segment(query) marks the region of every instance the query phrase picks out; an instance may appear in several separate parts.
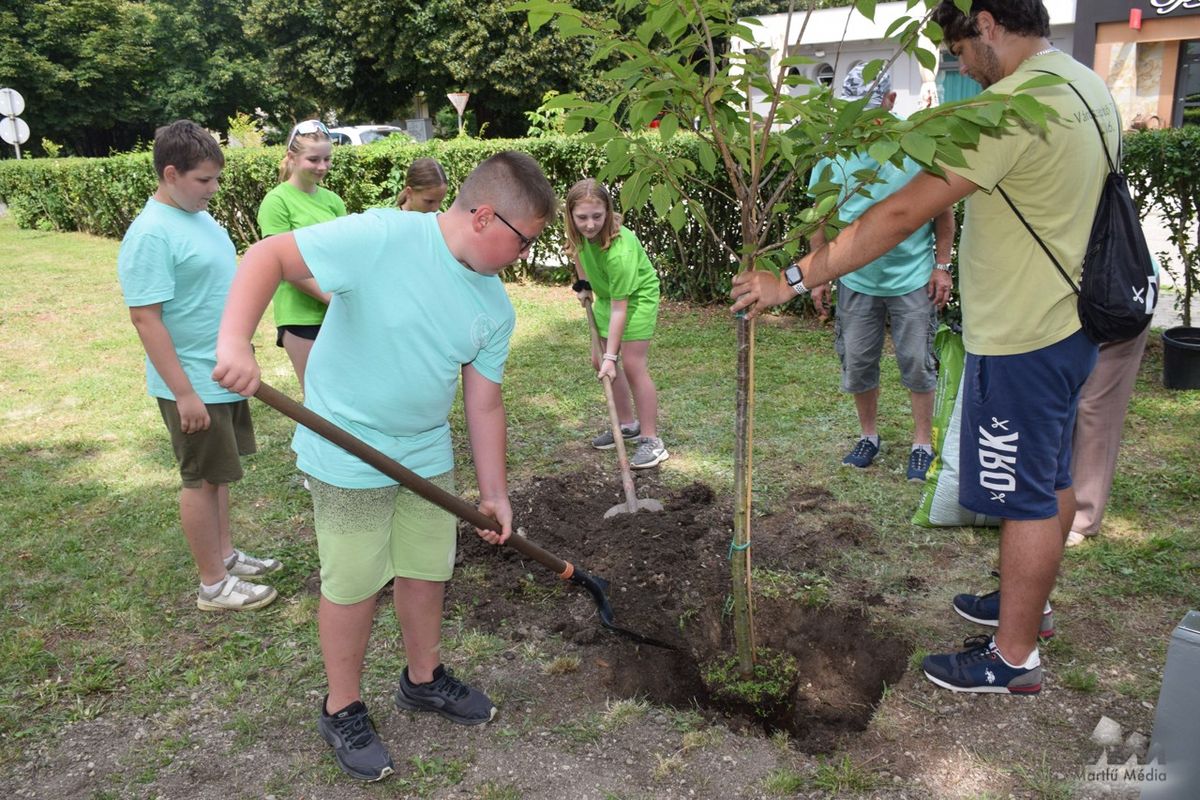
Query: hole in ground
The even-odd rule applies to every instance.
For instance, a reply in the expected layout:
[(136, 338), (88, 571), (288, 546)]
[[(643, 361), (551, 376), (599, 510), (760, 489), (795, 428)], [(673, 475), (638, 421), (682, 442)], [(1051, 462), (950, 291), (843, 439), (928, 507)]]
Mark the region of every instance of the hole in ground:
[(674, 491), (665, 490), (655, 474), (638, 474), (637, 497), (661, 499), (665, 510), (603, 517), (605, 511), (623, 499), (620, 483), (605, 469), (535, 480), (511, 491), (515, 525), (541, 547), (610, 582), (609, 596), (619, 626), (677, 645), (677, 651), (636, 644), (605, 631), (598, 623), (595, 604), (587, 593), (556, 581), (544, 567), (524, 560), (513, 550), (488, 546), (464, 525), (459, 532), (459, 573), (449, 587), (447, 606), (457, 606), (470, 623), (501, 630), (516, 639), (554, 634), (583, 648), (593, 648), (610, 694), (684, 708), (698, 707), (727, 715), (735, 724), (787, 731), (799, 747), (809, 752), (828, 752), (844, 735), (865, 729), (886, 685), (896, 683), (905, 670), (909, 644), (897, 638), (874, 633), (861, 609), (828, 604), (827, 599), (795, 588), (824, 579), (819, 566), (850, 548), (871, 548), (876, 533), (823, 489), (799, 488), (780, 513), (755, 520), (753, 562), (756, 570), (771, 570), (773, 580), (793, 589), (755, 598), (757, 646), (786, 654), (795, 660), (795, 680), (771, 699), (750, 703), (736, 701), (705, 678), (714, 661), (733, 655), (730, 619), (725, 610), (730, 591), (729, 551), (733, 515), (729, 500), (718, 501), (711, 489), (699, 483)]

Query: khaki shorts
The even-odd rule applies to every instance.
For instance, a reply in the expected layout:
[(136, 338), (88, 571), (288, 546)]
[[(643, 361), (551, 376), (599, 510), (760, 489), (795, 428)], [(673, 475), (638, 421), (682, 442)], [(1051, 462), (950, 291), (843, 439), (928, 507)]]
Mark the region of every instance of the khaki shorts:
[[(309, 475), (308, 480), (312, 499), (320, 565), (321, 594), (338, 605), (354, 604), (373, 596), (394, 577), (445, 583), (452, 575), (456, 552), (456, 521), (453, 515), (401, 486), (364, 489), (342, 488), (325, 483)], [(454, 473), (448, 472), (429, 480), (452, 494), (455, 490)]]
[(156, 397), (163, 420), (170, 434), (172, 447), (179, 466), (183, 488), (200, 488), (203, 482), (219, 485), (236, 482), (244, 476), (239, 457), (256, 453), (256, 444), (248, 401), (244, 400), (228, 403), (205, 404), (210, 419), (210, 427), (206, 430), (188, 434), (183, 434), (176, 401)]

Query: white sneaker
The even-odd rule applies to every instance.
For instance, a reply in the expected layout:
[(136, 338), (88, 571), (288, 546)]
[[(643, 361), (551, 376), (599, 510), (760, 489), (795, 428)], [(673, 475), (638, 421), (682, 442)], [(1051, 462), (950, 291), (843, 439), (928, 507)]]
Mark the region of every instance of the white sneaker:
[(1074, 547), (1084, 542), (1088, 537), (1084, 534), (1074, 531), (1070, 531), (1065, 543), (1066, 547)]
[(225, 562), (228, 574), (239, 577), (259, 577), (282, 569), (282, 564), (279, 560), (271, 558), (257, 558), (235, 549), (234, 553)]
[(202, 589), (198, 592), (197, 606), (200, 610), (213, 611), (238, 610), (248, 610), (264, 607), (276, 599), (277, 593), (274, 588), (244, 581), (233, 575), (227, 575), (226, 579), (219, 585), (218, 589), (210, 594)]

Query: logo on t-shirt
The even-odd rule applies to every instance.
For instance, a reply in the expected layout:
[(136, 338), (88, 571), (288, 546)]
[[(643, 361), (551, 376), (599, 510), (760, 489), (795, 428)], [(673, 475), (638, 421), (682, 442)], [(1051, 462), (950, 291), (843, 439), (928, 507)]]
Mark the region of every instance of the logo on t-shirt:
[(480, 314), (475, 319), (472, 324), (471, 333), (472, 343), (477, 349), (481, 349), (487, 345), (497, 328), (496, 322), (486, 315)]

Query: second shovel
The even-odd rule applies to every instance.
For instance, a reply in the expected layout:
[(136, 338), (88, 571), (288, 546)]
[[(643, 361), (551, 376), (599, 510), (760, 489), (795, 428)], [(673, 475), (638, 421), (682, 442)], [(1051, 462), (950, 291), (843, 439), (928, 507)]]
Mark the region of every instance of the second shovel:
[[(614, 398), (611, 378), (606, 376), (601, 380), (604, 387), (611, 428), (621, 470), (622, 484), (626, 500), (611, 507), (603, 515), (606, 519), (624, 513), (635, 513), (639, 511), (662, 511), (664, 507), (660, 501), (648, 498), (638, 499), (636, 494)], [(583, 304), (588, 318), (593, 350), (599, 355), (602, 351), (598, 330), (590, 300), (585, 300)]]

